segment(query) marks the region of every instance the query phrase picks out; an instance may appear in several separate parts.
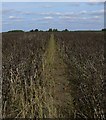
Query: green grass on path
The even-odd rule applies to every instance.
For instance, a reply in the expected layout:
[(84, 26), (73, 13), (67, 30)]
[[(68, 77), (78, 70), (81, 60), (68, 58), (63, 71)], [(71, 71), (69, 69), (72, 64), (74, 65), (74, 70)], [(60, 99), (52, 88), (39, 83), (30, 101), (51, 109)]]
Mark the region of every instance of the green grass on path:
[(43, 80), (45, 87), (45, 93), (47, 97), (46, 100), (47, 104), (48, 102), (48, 107), (52, 109), (49, 117), (56, 117), (59, 108), (61, 109), (61, 113), (64, 114), (71, 114), (73, 109), (72, 97), (70, 92), (71, 90), (68, 79), (67, 66), (63, 61), (59, 54), (58, 46), (55, 39), (53, 34), (51, 34), (50, 40), (49, 40), (46, 52), (45, 52), (43, 60)]

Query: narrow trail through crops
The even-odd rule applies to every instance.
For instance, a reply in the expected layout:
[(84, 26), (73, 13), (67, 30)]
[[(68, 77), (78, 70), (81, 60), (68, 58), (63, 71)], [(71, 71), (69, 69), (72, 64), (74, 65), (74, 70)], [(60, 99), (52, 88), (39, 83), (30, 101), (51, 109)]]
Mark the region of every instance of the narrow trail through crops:
[[(70, 88), (68, 79), (67, 66), (64, 62), (62, 58), (60, 56), (58, 48), (58, 45), (55, 39), (53, 34), (51, 34), (50, 40), (49, 40), (46, 52), (45, 51), (44, 60), (43, 71), (44, 81), (47, 87), (47, 93), (53, 97), (52, 102), (54, 106), (60, 106), (62, 107), (70, 110), (70, 107), (72, 107), (72, 100), (70, 92)], [(51, 102), (49, 98), (48, 96), (48, 102)]]

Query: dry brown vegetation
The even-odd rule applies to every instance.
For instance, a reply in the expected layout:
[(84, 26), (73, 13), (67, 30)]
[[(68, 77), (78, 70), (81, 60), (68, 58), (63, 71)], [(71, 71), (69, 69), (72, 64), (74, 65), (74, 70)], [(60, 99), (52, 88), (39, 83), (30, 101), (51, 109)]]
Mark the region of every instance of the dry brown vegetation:
[(74, 98), (74, 105), (75, 107), (74, 118), (82, 118), (86, 119), (90, 118), (97, 119), (103, 119), (105, 118), (104, 114), (105, 110), (104, 108), (105, 104), (104, 105), (105, 100), (104, 95), (104, 33), (102, 32), (86, 32), (88, 33), (82, 32), (76, 32), (74, 33), (57, 33), (56, 36), (57, 41), (60, 47), (60, 50), (61, 56), (69, 67), (69, 71), (70, 85), (72, 87), (72, 91), (71, 93)]
[(34, 34), (36, 33), (6, 33), (4, 34), (3, 35), (3, 45), (2, 43), (3, 49), (2, 47), (3, 51), (3, 117), (10, 118), (16, 118), (20, 117), (25, 118), (35, 117), (35, 116), (37, 113), (40, 118), (40, 113), (42, 102), (41, 104), (40, 98), (42, 90), (41, 87), (42, 59), (42, 54), (44, 54), (45, 50), (46, 43), (49, 38), (49, 35), (44, 33)]
[(19, 33), (13, 33), (3, 33), (2, 48), (3, 56), (2, 60), (3, 60), (2, 72), (3, 80), (3, 105), (2, 110), (3, 118), (81, 118), (88, 119), (86, 118), (101, 119), (105, 119), (104, 112), (105, 114), (104, 103), (105, 100), (104, 95), (104, 38), (103, 32), (56, 32), (52, 34), (47, 32)]

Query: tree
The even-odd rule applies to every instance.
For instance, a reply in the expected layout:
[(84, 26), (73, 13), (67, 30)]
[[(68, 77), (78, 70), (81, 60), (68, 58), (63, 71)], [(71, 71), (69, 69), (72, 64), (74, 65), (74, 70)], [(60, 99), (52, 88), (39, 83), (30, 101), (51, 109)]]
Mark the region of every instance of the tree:
[(105, 29), (102, 29), (102, 31), (106, 31), (106, 27)]
[(35, 28), (35, 32), (38, 32), (40, 30), (36, 29)]
[(64, 32), (68, 32), (70, 30), (66, 29), (64, 30), (62, 31)]
[(57, 32), (58, 30), (57, 29), (53, 29), (53, 32)]
[(25, 32), (22, 30), (10, 30), (12, 31), (7, 31), (10, 32)]
[(48, 31), (48, 32), (52, 32), (52, 28), (51, 27)]
[(30, 29), (30, 32), (34, 32), (33, 28), (31, 31)]

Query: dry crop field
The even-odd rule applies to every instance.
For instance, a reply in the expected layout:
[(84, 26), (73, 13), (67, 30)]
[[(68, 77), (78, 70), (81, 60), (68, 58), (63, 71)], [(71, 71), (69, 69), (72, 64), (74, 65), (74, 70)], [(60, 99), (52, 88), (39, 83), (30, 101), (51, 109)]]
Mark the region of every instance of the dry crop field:
[(2, 53), (3, 55), (2, 60), (2, 64), (3, 90), (2, 95), (3, 93), (2, 111), (3, 118), (66, 118), (81, 118), (85, 119), (89, 118), (98, 119), (105, 119), (104, 112), (105, 114), (104, 103), (105, 99), (104, 94), (104, 33), (102, 32), (52, 32), (54, 33), (49, 32), (17, 33), (2, 33)]

